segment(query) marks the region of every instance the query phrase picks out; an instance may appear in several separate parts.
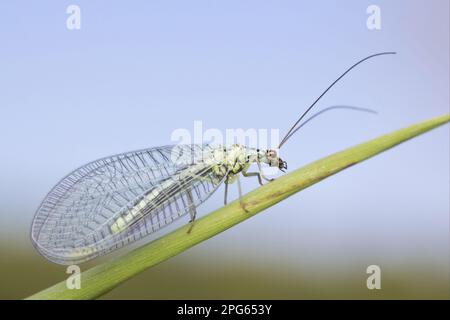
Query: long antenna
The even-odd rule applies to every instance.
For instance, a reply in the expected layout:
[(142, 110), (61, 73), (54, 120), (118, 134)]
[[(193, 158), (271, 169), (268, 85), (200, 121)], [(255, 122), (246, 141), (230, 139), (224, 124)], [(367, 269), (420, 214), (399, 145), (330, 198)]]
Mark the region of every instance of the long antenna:
[(363, 62), (374, 57), (384, 55), (392, 54), (396, 54), (396, 52), (381, 52), (383, 53), (379, 53), (368, 56), (354, 64), (349, 68), (342, 74), (325, 90), (323, 92), (307, 109), (300, 117), (291, 128), (284, 137), (280, 143), (278, 147), (280, 149), (283, 144), (284, 146), (285, 142), (293, 135), (291, 134), (296, 128), (296, 127), (305, 116), (328, 91), (340, 80), (349, 72), (354, 68)]

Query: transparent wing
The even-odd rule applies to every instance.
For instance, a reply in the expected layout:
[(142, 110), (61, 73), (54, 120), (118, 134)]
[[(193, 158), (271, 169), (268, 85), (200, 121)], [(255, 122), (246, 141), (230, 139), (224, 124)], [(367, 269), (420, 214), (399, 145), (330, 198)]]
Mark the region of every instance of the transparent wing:
[(48, 259), (55, 262), (65, 264), (79, 263), (116, 249), (140, 239), (156, 231), (180, 217), (192, 211), (212, 194), (222, 182), (226, 172), (210, 159), (212, 148), (207, 145), (175, 145), (148, 149), (125, 153), (97, 160), (80, 167), (61, 180), (48, 194), (37, 211), (32, 225), (31, 236), (35, 247)]

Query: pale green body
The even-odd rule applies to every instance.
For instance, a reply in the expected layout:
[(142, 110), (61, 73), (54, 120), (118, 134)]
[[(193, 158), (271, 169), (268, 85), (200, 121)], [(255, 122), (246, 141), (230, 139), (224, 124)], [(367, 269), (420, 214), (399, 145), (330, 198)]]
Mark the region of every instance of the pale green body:
[[(262, 150), (250, 148), (239, 144), (235, 144), (230, 146), (218, 146), (205, 152), (202, 156), (202, 160), (190, 166), (178, 174), (180, 179), (191, 178), (196, 176), (207, 168), (211, 168), (213, 172), (213, 178), (220, 182), (226, 176), (225, 182), (227, 185), (236, 181), (241, 173), (245, 176), (256, 174), (248, 174), (247, 171), (252, 163), (257, 163), (260, 167), (260, 163), (264, 163), (273, 165), (273, 159), (268, 158), (268, 150)], [(118, 217), (110, 227), (111, 232), (115, 234), (123, 231), (136, 221), (142, 218), (142, 209), (154, 202), (157, 197), (165, 193), (165, 190), (173, 189), (178, 182), (174, 179), (167, 179), (146, 194), (130, 209)], [(260, 171), (261, 175), (265, 178)]]

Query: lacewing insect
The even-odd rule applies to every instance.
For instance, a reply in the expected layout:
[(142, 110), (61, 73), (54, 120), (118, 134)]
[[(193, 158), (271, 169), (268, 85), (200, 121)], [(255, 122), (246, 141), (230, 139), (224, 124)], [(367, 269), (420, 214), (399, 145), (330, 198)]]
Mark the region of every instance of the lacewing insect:
[[(190, 214), (191, 227), (195, 219), (197, 207), (209, 198), (221, 184), (225, 184), (225, 205), (227, 201), (228, 184), (237, 182), (241, 206), (246, 211), (242, 196), (239, 177), (241, 173), (245, 177), (256, 176), (260, 184), (272, 180), (263, 175), (262, 164), (275, 167), (284, 172), (287, 168), (287, 162), (279, 157), (276, 150), (261, 150), (235, 144), (230, 146), (192, 145), (176, 145), (150, 148), (106, 157), (89, 163), (73, 171), (56, 184), (43, 200), (34, 217), (31, 229), (31, 238), (34, 246), (46, 258), (56, 263), (65, 264), (80, 263), (115, 250), (153, 233), (183, 216)], [(359, 61), (349, 68), (326, 89), (307, 109), (286, 134), (279, 145), (280, 149), (309, 119), (300, 124), (305, 116), (331, 87), (356, 66), (369, 59), (381, 55), (394, 54), (394, 52), (384, 52), (369, 56)], [(257, 164), (259, 170), (255, 172), (247, 172), (252, 163)]]

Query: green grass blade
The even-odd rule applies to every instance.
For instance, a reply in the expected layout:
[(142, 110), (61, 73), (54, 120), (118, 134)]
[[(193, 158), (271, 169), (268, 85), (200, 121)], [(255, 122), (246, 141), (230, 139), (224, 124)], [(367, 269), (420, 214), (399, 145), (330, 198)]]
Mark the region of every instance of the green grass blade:
[(113, 289), (123, 282), (145, 270), (182, 252), (195, 245), (212, 237), (268, 208), (299, 191), (308, 187), (336, 173), (430, 130), (450, 121), (450, 115), (446, 114), (411, 126), (377, 138), (321, 159), (288, 174), (245, 195), (244, 200), (249, 213), (244, 212), (237, 201), (215, 211), (197, 220), (191, 233), (187, 234), (188, 224), (166, 235), (127, 254), (87, 270), (81, 274), (81, 290), (67, 290), (65, 280), (29, 297), (28, 299), (94, 299)]

